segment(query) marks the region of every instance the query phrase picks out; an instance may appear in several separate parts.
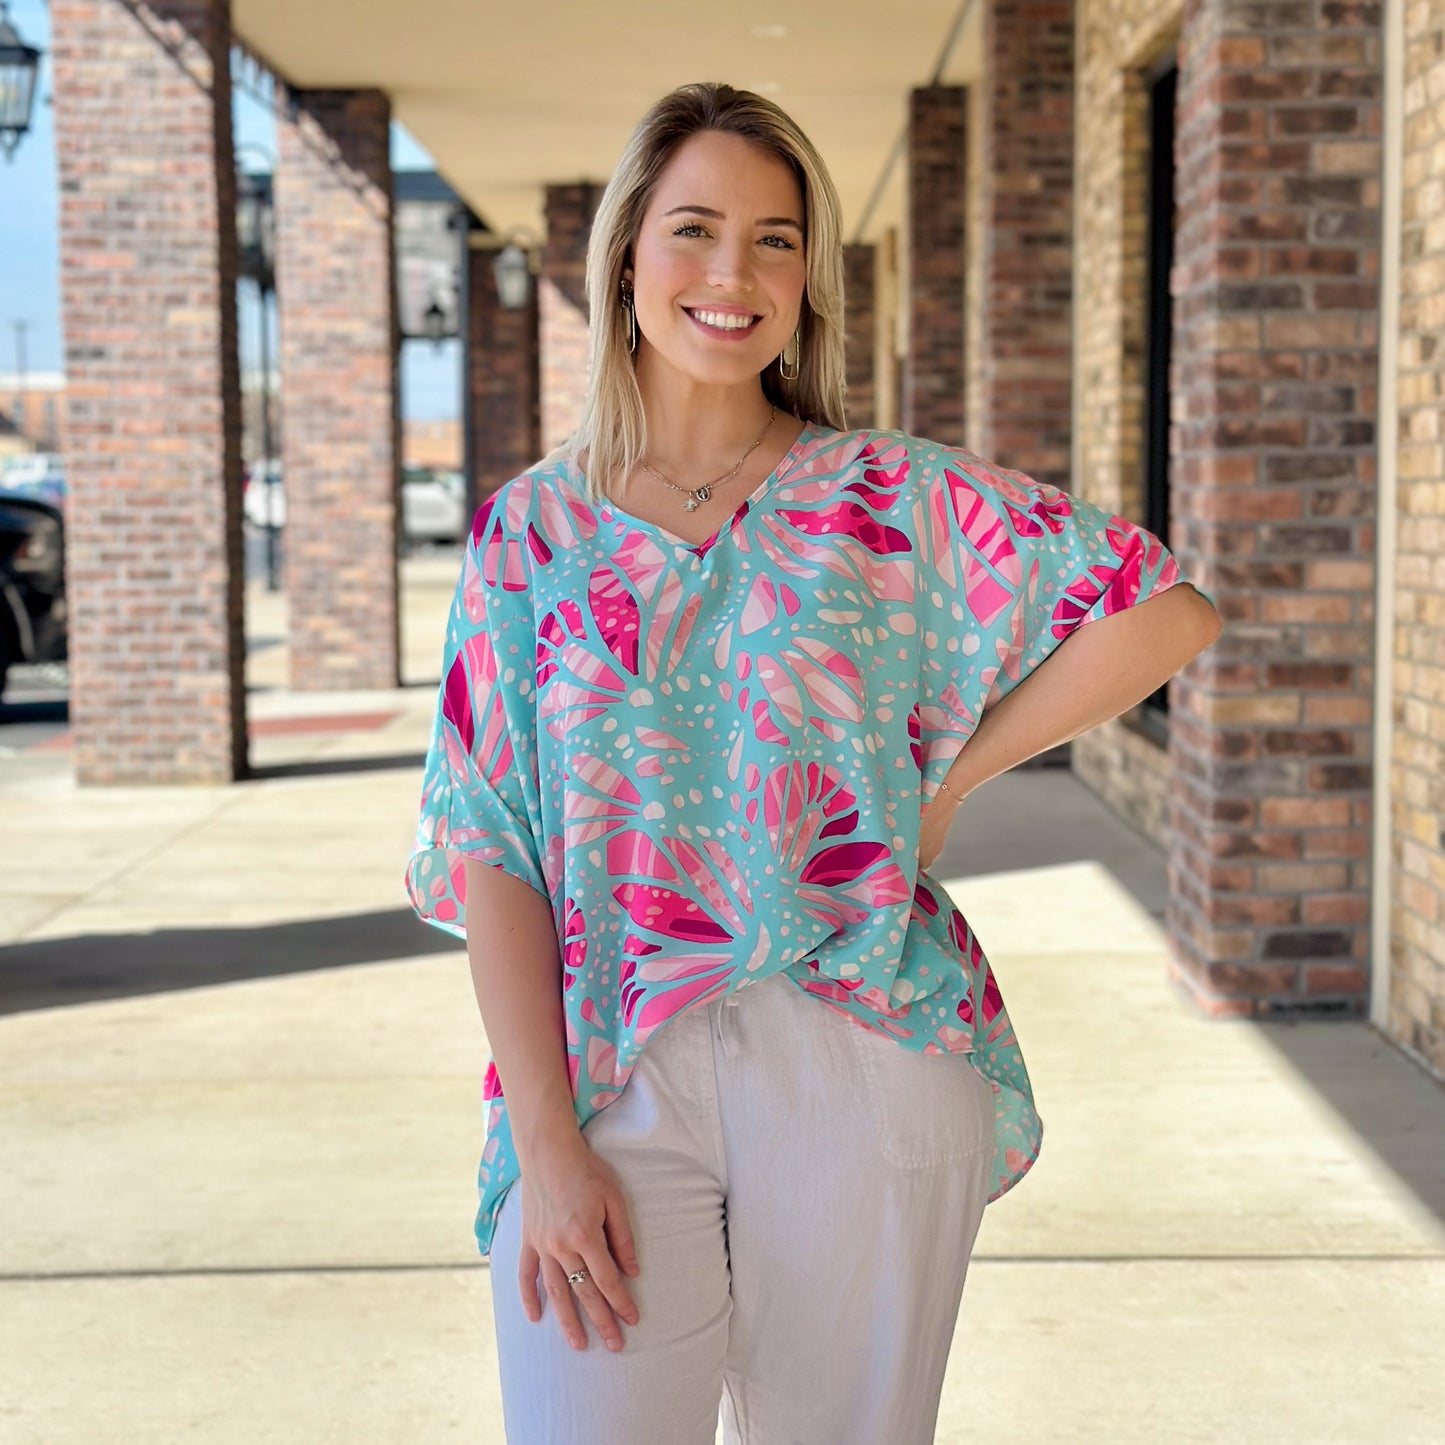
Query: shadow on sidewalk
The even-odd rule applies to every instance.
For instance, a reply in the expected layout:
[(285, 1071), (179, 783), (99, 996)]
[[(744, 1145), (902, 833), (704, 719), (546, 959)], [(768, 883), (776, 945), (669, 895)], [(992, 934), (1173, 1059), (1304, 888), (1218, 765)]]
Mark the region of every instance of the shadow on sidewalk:
[(427, 758), (424, 751), (389, 755), (310, 759), (295, 762), (252, 766), (237, 786), (286, 778), (307, 777), (405, 769), (422, 769)]
[[(1445, 1088), (1365, 1021), (1350, 1019), (1249, 1020), (1313, 1093), (1327, 1105), (1436, 1218), (1445, 1223)], [(1162, 928), (1168, 892), (1165, 864), (1158, 848), (1066, 771), (1016, 769), (983, 785), (960, 809), (960, 822), (933, 871), (936, 877), (986, 877), (993, 873), (1055, 866), (1087, 860), (1101, 865)], [(1228, 1025), (1210, 1023), (1200, 1016), (1200, 1028)]]
[(0, 947), (0, 1015), (367, 963), (463, 949), (464, 944), (419, 921), (409, 908), (269, 925), (171, 929), (38, 940)]
[(1445, 1088), (1426, 1071), (1367, 1023), (1344, 1021), (1314, 1022), (1258, 1022), (1254, 1026), (1315, 1092), (1440, 1221), (1445, 1222)]

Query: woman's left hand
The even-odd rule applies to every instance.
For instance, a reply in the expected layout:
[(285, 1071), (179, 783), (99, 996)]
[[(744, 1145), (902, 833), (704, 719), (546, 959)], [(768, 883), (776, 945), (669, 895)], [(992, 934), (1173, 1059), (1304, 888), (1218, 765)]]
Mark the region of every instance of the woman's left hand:
[(923, 811), (920, 831), (919, 870), (927, 873), (941, 852), (958, 806), (957, 800), (941, 787)]

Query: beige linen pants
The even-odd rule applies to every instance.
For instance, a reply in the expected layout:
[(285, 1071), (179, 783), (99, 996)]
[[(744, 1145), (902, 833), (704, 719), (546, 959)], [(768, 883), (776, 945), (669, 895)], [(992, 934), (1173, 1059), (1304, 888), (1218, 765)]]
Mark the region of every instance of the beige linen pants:
[(934, 1437), (940, 1394), (970, 1255), (983, 1212), (993, 1150), (993, 1091), (965, 1056), (918, 1054), (863, 1028), (780, 973), (670, 1020), (648, 1043), (621, 1095), (583, 1127), (590, 1146), (615, 1166), (627, 1195), (641, 1273), (628, 1282), (641, 1317), (636, 1328), (620, 1323), (625, 1347), (609, 1352), (583, 1312), (586, 1350), (569, 1346), (545, 1297), (539, 1322), (525, 1318), (517, 1285), (522, 1190), (510, 1189), (499, 1213), (490, 1262), (507, 1445), (713, 1445), (720, 1420), (726, 1445), (927, 1445)]

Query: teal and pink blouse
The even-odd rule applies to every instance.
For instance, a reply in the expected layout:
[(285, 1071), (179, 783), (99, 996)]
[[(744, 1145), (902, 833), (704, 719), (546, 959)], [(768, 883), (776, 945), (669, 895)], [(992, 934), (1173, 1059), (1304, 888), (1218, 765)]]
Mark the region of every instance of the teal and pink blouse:
[[(970, 1054), (997, 1101), (992, 1198), (1017, 1182), (1036, 1160), (1042, 1135), (1027, 1072), (991, 967), (967, 920), (917, 863), (921, 813), (986, 710), (1026, 678), (1078, 626), (1127, 608), (1184, 580), (1171, 552), (1151, 532), (1068, 493), (960, 449), (896, 431), (840, 430), (808, 423), (783, 461), (700, 546), (585, 495), (575, 462), (547, 460), (505, 484), (476, 511), (447, 627), (440, 691), (406, 889), (421, 918), (464, 939), (466, 855), (513, 874), (549, 900), (561, 955), (569, 1071), (580, 1125), (618, 1098), (649, 1039), (679, 1014), (779, 971), (820, 1003), (912, 1050)], [(486, 1256), (501, 1200), (518, 1173), (504, 1094), (493, 1063), (483, 1081), (485, 1122), (475, 1234)]]

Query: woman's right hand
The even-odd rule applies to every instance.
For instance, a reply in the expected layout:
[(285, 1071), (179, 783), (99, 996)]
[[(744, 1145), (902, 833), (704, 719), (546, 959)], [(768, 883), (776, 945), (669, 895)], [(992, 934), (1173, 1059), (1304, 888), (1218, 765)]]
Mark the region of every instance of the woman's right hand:
[(920, 823), (919, 870), (926, 873), (931, 868), (941, 854), (959, 804), (958, 799), (941, 787), (923, 810)]
[[(586, 1336), (576, 1308), (579, 1302), (610, 1349), (619, 1350), (623, 1342), (617, 1316), (634, 1326), (640, 1317), (622, 1276), (638, 1274), (635, 1245), (622, 1189), (614, 1168), (591, 1149), (581, 1131), (572, 1129), (535, 1148), (522, 1169), (517, 1186), (522, 1189), (521, 1244), (519, 1254), (519, 1287), (527, 1319), (539, 1323), (542, 1312), (537, 1271), (566, 1337), (575, 1349), (586, 1349)], [(568, 1282), (567, 1274), (585, 1266), (589, 1277), (575, 1287)]]

